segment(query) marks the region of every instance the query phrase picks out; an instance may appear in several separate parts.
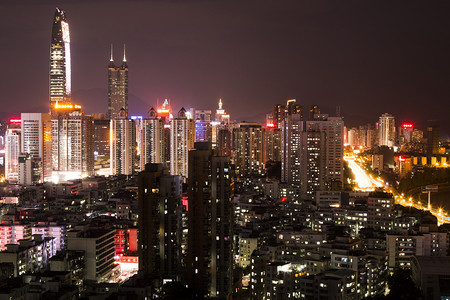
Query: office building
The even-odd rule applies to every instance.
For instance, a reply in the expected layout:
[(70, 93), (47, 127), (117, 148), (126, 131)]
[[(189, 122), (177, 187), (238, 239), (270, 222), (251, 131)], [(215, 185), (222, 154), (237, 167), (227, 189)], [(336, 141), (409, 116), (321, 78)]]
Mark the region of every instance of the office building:
[(161, 280), (176, 280), (180, 274), (180, 232), (178, 232), (178, 226), (179, 218), (178, 214), (182, 193), (182, 177), (178, 175), (169, 175), (168, 169), (162, 164), (151, 164), (146, 164), (145, 168), (138, 176), (138, 206), (139, 216), (138, 220), (139, 258), (139, 270)]
[(92, 175), (94, 171), (93, 134), (93, 117), (84, 114), (81, 110), (81, 106), (74, 104), (64, 103), (66, 104), (54, 104), (52, 112), (52, 152), (53, 164), (52, 181), (72, 179)]
[(67, 232), (67, 250), (80, 250), (84, 251), (85, 261), (85, 274), (84, 279), (94, 281), (99, 283), (117, 280), (119, 266), (115, 266), (114, 261), (115, 252), (114, 243), (115, 230), (97, 229), (88, 229), (86, 230), (74, 230)]
[(51, 44), (50, 49), (50, 104), (53, 109), (54, 103), (61, 102), (70, 101), (71, 93), (71, 66), (70, 43), (70, 37), (69, 24), (64, 11), (56, 7), (56, 9), (53, 20)]
[(196, 142), (212, 142), (212, 132), (211, 115), (211, 111), (209, 110), (195, 110), (194, 113), (195, 126), (196, 136)]
[(233, 246), (233, 210), (232, 206), (233, 194), (233, 184), (231, 176), (230, 162), (228, 157), (217, 156), (210, 143), (195, 143), (195, 148), (189, 152), (188, 201), (188, 251), (186, 267), (187, 271), (187, 286), (208, 297), (220, 299), (229, 299), (231, 295), (233, 260), (232, 250)]
[(21, 129), (22, 133), (21, 138), (21, 153), (28, 154), (31, 158), (40, 160), (42, 167), (39, 181), (42, 182), (51, 180), (52, 174), (52, 123), (50, 114), (46, 113), (21, 113)]
[(379, 146), (384, 146), (393, 147), (395, 143), (395, 118), (391, 115), (387, 113), (386, 113), (379, 117)]
[(126, 175), (131, 175), (134, 173), (136, 160), (136, 128), (134, 120), (128, 118), (127, 113), (125, 109), (121, 109), (117, 117), (110, 120), (110, 175), (117, 175), (121, 174)]
[(219, 99), (218, 109), (216, 110), (215, 117), (214, 121), (220, 124), (227, 125), (231, 124), (230, 123), (230, 115), (226, 113), (225, 109), (223, 107), (222, 99)]
[(124, 46), (124, 50), (122, 63), (119, 67), (114, 64), (113, 53), (113, 47), (111, 44), (111, 55), (110, 62), (108, 66), (108, 117), (112, 119), (116, 118), (119, 114), (121, 109), (123, 109), (128, 113), (128, 67), (125, 52), (125, 44)]
[(187, 119), (186, 110), (182, 107), (178, 113), (177, 118), (172, 119), (170, 125), (170, 173), (173, 175), (180, 175), (186, 178), (188, 175), (188, 154), (189, 150), (193, 148), (195, 139), (195, 127), (193, 119)]
[(5, 179), (10, 183), (18, 183), (19, 177), (19, 158), (21, 146), (21, 137), (20, 120), (14, 120), (10, 124), (6, 130), (5, 137)]
[(265, 133), (264, 128), (261, 124), (255, 123), (240, 123), (237, 127), (233, 129), (233, 136), (235, 155), (235, 163), (236, 171), (239, 176), (246, 176), (252, 174), (262, 174), (264, 168), (265, 150)]

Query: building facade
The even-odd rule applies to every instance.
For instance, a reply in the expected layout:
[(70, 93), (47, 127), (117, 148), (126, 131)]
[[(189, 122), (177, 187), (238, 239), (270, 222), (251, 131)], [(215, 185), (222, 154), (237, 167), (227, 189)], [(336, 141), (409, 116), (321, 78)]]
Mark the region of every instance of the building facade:
[(122, 64), (119, 66), (115, 66), (113, 58), (113, 50), (111, 44), (111, 55), (110, 62), (108, 66), (108, 117), (111, 119), (116, 118), (119, 114), (121, 109), (124, 109), (128, 114), (128, 67), (125, 52), (125, 45), (124, 48), (124, 54)]
[(70, 43), (70, 39), (69, 24), (64, 11), (56, 7), (56, 9), (53, 20), (51, 44), (50, 49), (50, 104), (52, 107), (55, 103), (60, 102), (70, 101), (71, 91), (71, 66)]

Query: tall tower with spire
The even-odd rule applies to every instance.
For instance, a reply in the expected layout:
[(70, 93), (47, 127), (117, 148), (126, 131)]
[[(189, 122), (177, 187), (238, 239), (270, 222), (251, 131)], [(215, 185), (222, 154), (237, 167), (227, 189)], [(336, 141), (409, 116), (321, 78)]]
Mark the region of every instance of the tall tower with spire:
[(56, 7), (56, 9), (53, 21), (50, 55), (50, 72), (49, 76), (50, 82), (49, 81), (50, 91), (50, 105), (53, 106), (59, 102), (66, 101), (70, 101), (71, 91), (71, 69), (70, 46), (70, 38), (69, 25), (64, 11)]
[(126, 54), (125, 43), (124, 45), (122, 65), (115, 65), (114, 61), (113, 52), (113, 46), (111, 43), (111, 53), (110, 62), (108, 68), (108, 117), (112, 119), (117, 117), (121, 109), (124, 109), (128, 115), (128, 67), (126, 58)]

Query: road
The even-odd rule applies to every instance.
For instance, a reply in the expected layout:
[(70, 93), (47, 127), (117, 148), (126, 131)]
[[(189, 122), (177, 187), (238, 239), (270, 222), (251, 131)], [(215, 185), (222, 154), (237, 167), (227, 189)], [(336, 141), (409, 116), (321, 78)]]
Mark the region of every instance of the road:
[(357, 184), (356, 190), (361, 191), (374, 191), (376, 187), (377, 188), (381, 188), (385, 186), (384, 185), (383, 182), (379, 179), (374, 179), (371, 175), (366, 173), (360, 166), (357, 162), (356, 158), (351, 156), (347, 156), (343, 158), (348, 162), (349, 167), (352, 171), (355, 177), (355, 180)]
[[(421, 203), (420, 200), (416, 201), (413, 198), (405, 199), (403, 195), (396, 194), (392, 189), (387, 188), (382, 180), (378, 178), (374, 178), (363, 169), (358, 163), (358, 159), (353, 156), (345, 156), (344, 160), (348, 162), (349, 167), (352, 171), (354, 175), (357, 186), (354, 190), (361, 191), (373, 191), (377, 188), (383, 188), (385, 191), (393, 194), (395, 199), (395, 203), (405, 206), (414, 207), (421, 210), (428, 210), (427, 203)], [(438, 220), (438, 225), (445, 223), (450, 223), (446, 212), (443, 212), (442, 208), (435, 208), (431, 207), (430, 211)]]

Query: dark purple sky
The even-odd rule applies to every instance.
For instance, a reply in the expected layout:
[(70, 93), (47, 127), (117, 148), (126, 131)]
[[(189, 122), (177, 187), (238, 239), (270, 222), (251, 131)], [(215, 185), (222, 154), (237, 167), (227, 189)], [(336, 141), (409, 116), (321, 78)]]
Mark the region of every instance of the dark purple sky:
[(52, 19), (56, 5), (66, 11), (71, 27), (73, 88), (75, 101), (84, 105), (86, 113), (105, 112), (107, 105), (106, 84), (110, 42), (115, 44), (116, 60), (120, 60), (122, 43), (126, 42), (129, 67), (130, 113), (143, 114), (160, 99), (170, 98), (172, 107), (177, 111), (181, 106), (215, 110), (219, 97), (223, 99), (225, 107), (233, 119), (262, 121), (273, 105), (294, 97), (305, 107), (314, 102), (325, 108), (325, 112), (334, 112), (335, 105), (340, 105), (346, 122), (351, 125), (376, 121), (380, 114), (387, 112), (395, 115), (398, 123), (409, 120), (423, 127), (429, 119), (440, 120), (442, 132), (450, 133), (450, 1), (298, 1), (188, 1), (138, 1), (88, 0), (66, 1), (14, 0), (0, 3), (0, 55), (1, 59), (0, 86), (1, 112), (47, 111), (48, 101), (48, 64)]

